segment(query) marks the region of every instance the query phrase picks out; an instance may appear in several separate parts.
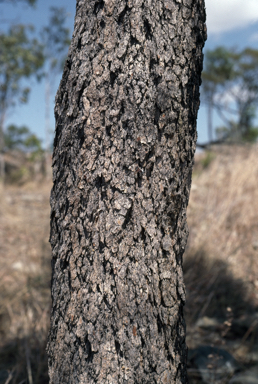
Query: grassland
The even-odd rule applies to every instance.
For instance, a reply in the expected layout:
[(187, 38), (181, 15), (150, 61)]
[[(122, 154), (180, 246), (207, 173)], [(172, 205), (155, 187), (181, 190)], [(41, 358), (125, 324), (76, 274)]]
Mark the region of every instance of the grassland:
[[(258, 311), (258, 145), (250, 147), (222, 147), (197, 155), (188, 212), (189, 239), (184, 261), (187, 302), (185, 309), (188, 335), (187, 340), (190, 349), (202, 344), (220, 346), (228, 350), (244, 365), (254, 364), (249, 353), (257, 342), (257, 323), (249, 321)], [(49, 324), (50, 302), (50, 281), (51, 277), (49, 237), (49, 197), (51, 181), (28, 181), (23, 184), (7, 184), (0, 190), (0, 384), (48, 384), (45, 348)], [(246, 327), (241, 326), (246, 318)], [(239, 333), (236, 324), (240, 324)]]

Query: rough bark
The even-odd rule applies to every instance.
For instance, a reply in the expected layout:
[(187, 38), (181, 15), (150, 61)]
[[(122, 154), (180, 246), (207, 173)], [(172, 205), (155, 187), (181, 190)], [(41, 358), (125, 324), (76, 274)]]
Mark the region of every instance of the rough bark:
[(97, 383), (149, 383), (187, 383), (186, 364), (185, 326), (183, 316), (185, 296), (182, 272), (182, 258), (187, 239), (186, 209), (188, 201), (196, 139), (196, 120), (199, 103), (199, 89), (202, 66), (202, 50), (206, 37), (204, 0), (78, 0), (75, 21), (75, 29), (62, 79), (56, 98), (56, 131), (53, 160), (53, 172), (54, 184), (51, 197), (51, 242), (53, 253), (52, 299), (53, 303), (48, 347), (50, 384)]

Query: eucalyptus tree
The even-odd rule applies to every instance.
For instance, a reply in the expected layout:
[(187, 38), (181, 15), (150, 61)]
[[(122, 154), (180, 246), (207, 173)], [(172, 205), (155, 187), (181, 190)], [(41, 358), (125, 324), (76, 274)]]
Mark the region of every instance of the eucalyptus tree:
[(223, 138), (254, 141), (258, 135), (258, 129), (253, 125), (256, 114), (258, 95), (258, 50), (249, 48), (245, 48), (241, 52), (234, 49), (227, 49), (223, 47), (218, 47), (211, 51), (206, 52), (204, 64), (204, 70), (202, 74), (203, 82), (202, 88), (203, 100), (206, 104), (208, 109), (208, 135), (210, 143), (213, 139), (212, 135), (213, 129), (213, 119), (212, 117), (214, 109), (216, 111), (223, 122), (225, 126), (217, 128), (217, 135)]
[(18, 126), (11, 124), (6, 128), (4, 135), (5, 147), (8, 150), (18, 150), (24, 152), (28, 152), (36, 154), (42, 152), (41, 141), (37, 136), (31, 132), (27, 126)]
[(163, 383), (187, 383), (186, 364), (185, 325), (183, 315), (185, 296), (182, 268), (182, 259), (188, 235), (186, 212), (191, 182), (191, 175), (196, 142), (196, 119), (199, 106), (199, 90), (203, 56), (202, 50), (206, 37), (204, 0), (77, 0), (73, 36), (59, 89), (57, 93), (55, 110), (56, 122), (53, 161), (53, 187), (51, 195), (52, 293), (52, 311), (48, 347), (50, 383)]
[(44, 75), (45, 79), (45, 123), (46, 165), (46, 175), (50, 177), (51, 168), (49, 162), (51, 162), (50, 158), (51, 142), (50, 138), (51, 130), (50, 122), (51, 110), (51, 99), (54, 93), (56, 80), (56, 76), (62, 72), (68, 49), (70, 42), (70, 30), (66, 27), (67, 15), (65, 8), (61, 7), (50, 7), (50, 18), (47, 26), (43, 27), (41, 34), (41, 38), (44, 45), (45, 67)]
[(4, 128), (7, 112), (19, 102), (22, 103), (26, 103), (29, 95), (30, 89), (24, 82), (24, 79), (28, 79), (32, 76), (40, 76), (40, 71), (44, 62), (44, 56), (42, 50), (42, 46), (36, 38), (31, 37), (33, 26), (15, 25), (10, 27), (8, 33), (0, 32), (0, 116), (0, 179), (3, 179), (4, 175), (3, 149), (4, 147)]
[(213, 142), (213, 110), (219, 105), (215, 103), (217, 102), (216, 97), (219, 93), (223, 92), (227, 89), (230, 82), (234, 76), (234, 66), (232, 54), (230, 51), (223, 47), (218, 47), (213, 50), (208, 50), (205, 55), (204, 66), (204, 70), (202, 73), (202, 77), (203, 81), (202, 86), (203, 100), (207, 107), (207, 116), (208, 138), (209, 142)]
[(254, 126), (254, 121), (256, 116), (258, 99), (258, 49), (246, 48), (235, 56), (235, 71), (236, 75), (234, 80), (233, 86), (230, 91), (230, 95), (235, 105), (235, 113), (236, 119), (235, 126), (235, 130), (230, 131), (230, 127), (227, 127), (230, 135), (234, 135), (239, 139), (250, 141), (255, 141), (258, 136), (258, 128)]

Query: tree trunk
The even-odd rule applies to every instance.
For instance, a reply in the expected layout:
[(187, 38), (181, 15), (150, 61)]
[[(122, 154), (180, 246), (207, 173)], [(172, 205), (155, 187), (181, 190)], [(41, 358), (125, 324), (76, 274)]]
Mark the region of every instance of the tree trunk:
[(4, 150), (5, 143), (4, 134), (4, 126), (5, 116), (5, 112), (4, 108), (1, 108), (2, 110), (0, 114), (0, 186), (2, 183), (2, 185), (4, 184), (5, 174), (5, 167)]
[(204, 0), (78, 0), (74, 33), (63, 75), (56, 99), (56, 133), (54, 145), (53, 166), (54, 184), (51, 197), (51, 242), (53, 253), (52, 299), (53, 303), (48, 347), (50, 384), (132, 383), (187, 383), (186, 364), (185, 326), (183, 315), (185, 296), (182, 268), (182, 258), (187, 239), (186, 209), (188, 201), (196, 139), (196, 120), (199, 103), (199, 89), (202, 66), (202, 49), (206, 38)]
[(213, 103), (212, 99), (211, 99), (208, 104), (207, 110), (208, 120), (208, 142), (211, 143), (213, 142), (213, 121), (212, 117), (213, 107)]
[[(51, 81), (49, 73), (47, 73), (45, 77), (45, 176), (48, 181), (51, 179), (51, 151), (50, 134), (51, 130), (50, 125), (50, 113), (51, 109), (50, 107), (51, 89)], [(49, 70), (50, 72), (50, 68), (48, 68)]]

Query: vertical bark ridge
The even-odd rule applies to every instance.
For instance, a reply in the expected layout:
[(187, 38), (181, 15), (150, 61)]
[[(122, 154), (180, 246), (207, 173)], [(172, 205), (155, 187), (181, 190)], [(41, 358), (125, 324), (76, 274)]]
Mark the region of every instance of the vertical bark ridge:
[(74, 34), (56, 100), (56, 130), (53, 159), (53, 175), (54, 183), (51, 196), (51, 242), (53, 253), (52, 299), (53, 303), (48, 347), (50, 384), (99, 383), (161, 383), (186, 383), (186, 353), (183, 308), (185, 297), (182, 269), (182, 257), (187, 239), (186, 208), (188, 202), (196, 137), (196, 120), (199, 103), (199, 89), (202, 66), (202, 50), (206, 37), (204, 0), (77, 0)]

